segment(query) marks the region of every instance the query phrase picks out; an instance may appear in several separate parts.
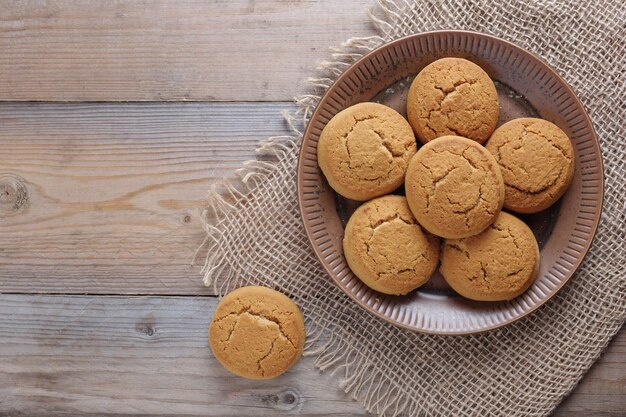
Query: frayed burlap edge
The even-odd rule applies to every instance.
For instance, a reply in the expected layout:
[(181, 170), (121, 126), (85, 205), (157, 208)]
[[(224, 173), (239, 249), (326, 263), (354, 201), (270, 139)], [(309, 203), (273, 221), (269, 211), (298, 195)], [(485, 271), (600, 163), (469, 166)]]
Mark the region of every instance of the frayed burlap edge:
[[(293, 114), (285, 110), (282, 114), (291, 134), (272, 137), (260, 141), (256, 151), (260, 158), (267, 158), (267, 161), (258, 159), (245, 161), (240, 169), (235, 171), (236, 181), (223, 180), (214, 182), (207, 194), (208, 205), (201, 211), (201, 219), (206, 236), (202, 244), (198, 249), (194, 258), (194, 265), (198, 254), (202, 251), (207, 251), (202, 270), (204, 285), (212, 287), (217, 294), (224, 294), (225, 288), (234, 286), (232, 272), (228, 268), (228, 263), (224, 262), (230, 254), (217, 251), (206, 250), (218, 245), (222, 232), (220, 228), (208, 223), (207, 218), (217, 219), (217, 223), (249, 198), (257, 187), (258, 182), (267, 180), (273, 172), (284, 168), (279, 162), (297, 157), (299, 152), (304, 130), (312, 113), (323, 94), (334, 82), (333, 78), (324, 77), (320, 78), (307, 78), (306, 83), (313, 92), (296, 97), (294, 101), (297, 107)], [(333, 60), (321, 62), (318, 68), (321, 74), (332, 75), (336, 78), (348, 67), (364, 55), (385, 43), (384, 38), (377, 36), (360, 38), (351, 38), (338, 47), (331, 48)], [(378, 28), (384, 22), (375, 17), (370, 10), (369, 14)]]
[[(204, 284), (212, 287), (216, 293), (222, 295), (232, 289), (250, 283), (231, 269), (228, 260), (232, 254), (220, 249), (220, 244), (224, 238), (222, 223), (233, 213), (244, 206), (259, 184), (269, 180), (273, 175), (282, 170), (295, 168), (294, 162), (297, 158), (304, 128), (311, 114), (324, 92), (345, 69), (368, 52), (395, 37), (395, 29), (389, 22), (393, 19), (401, 19), (394, 1), (380, 0), (377, 9), (369, 12), (373, 24), (381, 35), (362, 38), (351, 38), (338, 48), (331, 49), (331, 59), (320, 64), (320, 77), (307, 80), (312, 92), (295, 98), (297, 109), (294, 113), (283, 112), (291, 134), (284, 136), (272, 137), (259, 143), (258, 152), (262, 160), (247, 161), (237, 172), (239, 182), (224, 181), (213, 185), (208, 194), (209, 203), (202, 214), (203, 225), (207, 236), (200, 250), (207, 250), (202, 271)], [(315, 322), (307, 317), (307, 341), (304, 354), (316, 356), (315, 365), (322, 370), (331, 370), (342, 375), (340, 386), (355, 399), (359, 398), (367, 410), (381, 415), (396, 416), (402, 413), (418, 415), (423, 404), (419, 398), (410, 398), (402, 392), (401, 384), (389, 383), (384, 370), (376, 366), (367, 354), (350, 348), (353, 341), (344, 333), (340, 334), (330, 331), (323, 323)], [(577, 378), (551, 400), (549, 409), (554, 408), (576, 385)], [(604, 347), (620, 327), (616, 326), (615, 331), (608, 335)], [(534, 415), (543, 415), (547, 409), (540, 409)], [(591, 362), (601, 356), (599, 350)], [(590, 364), (580, 372), (582, 376)], [(216, 219), (209, 223), (208, 218)]]
[[(327, 77), (309, 78), (305, 81), (313, 92), (295, 98), (297, 109), (293, 114), (283, 110), (283, 116), (292, 135), (271, 137), (260, 142), (257, 151), (260, 157), (268, 160), (251, 160), (244, 162), (236, 172), (237, 182), (225, 180), (214, 183), (208, 193), (208, 204), (201, 214), (201, 220), (207, 236), (195, 254), (206, 251), (202, 271), (204, 284), (212, 288), (215, 293), (221, 295), (249, 283), (234, 274), (227, 261), (230, 254), (218, 249), (223, 235), (219, 223), (248, 199), (260, 182), (267, 181), (275, 171), (291, 168), (282, 165), (282, 161), (297, 160), (304, 129), (323, 92), (327, 90), (337, 77), (349, 66), (367, 53), (385, 43), (384, 39), (379, 36), (347, 39), (340, 47), (331, 48), (331, 60), (320, 63), (318, 70)], [(367, 411), (394, 417), (404, 413), (415, 416), (419, 411), (419, 403), (415, 402), (408, 407), (410, 399), (400, 394), (400, 389), (385, 384), (384, 371), (375, 368), (372, 362), (354, 350), (347, 348), (352, 342), (327, 329), (307, 316), (305, 322), (307, 333), (304, 356), (317, 356), (313, 364), (322, 371), (332, 370), (332, 375), (341, 375), (340, 387), (355, 400), (360, 399)], [(386, 23), (370, 11), (369, 14), (375, 26), (382, 32)], [(214, 219), (213, 224), (207, 222), (209, 218)]]

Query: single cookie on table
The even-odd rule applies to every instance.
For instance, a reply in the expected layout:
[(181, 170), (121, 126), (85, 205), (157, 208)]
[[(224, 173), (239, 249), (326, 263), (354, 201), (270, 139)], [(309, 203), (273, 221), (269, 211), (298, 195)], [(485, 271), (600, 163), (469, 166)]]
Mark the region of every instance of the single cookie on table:
[(395, 110), (380, 104), (367, 102), (352, 106), (340, 112), (331, 119), (321, 133), (317, 149), (319, 165), (331, 187), (338, 193), (347, 198), (362, 201), (390, 193), (402, 185), (409, 160), (416, 153), (417, 147), (413, 131), (407, 121)]
[(442, 58), (428, 65), (414, 78), (407, 97), (407, 113), (409, 121), (420, 141), (426, 143), (438, 137), (448, 135), (458, 135), (472, 139), (482, 144), (487, 140), (495, 128), (499, 114), (499, 108), (497, 92), (493, 82), (485, 71), (477, 65), (467, 60), (459, 58)]
[(495, 222), (480, 234), (465, 239), (445, 239), (443, 247), (440, 270), (447, 283), (459, 294), (469, 299), (481, 301), (502, 301), (514, 298), (526, 291), (533, 283), (538, 273), (540, 258), (538, 244), (532, 232), (524, 222), (512, 215), (502, 211)]
[(370, 201), (360, 206), (350, 218), (345, 229), (343, 244), (344, 254), (351, 269), (366, 285), (375, 290), (386, 294), (403, 295), (427, 282), (437, 266), (439, 255), (439, 239), (423, 230), (410, 211), (405, 197), (396, 195), (387, 195)]
[(574, 151), (568, 136), (557, 126), (543, 119), (531, 118), (520, 118), (508, 122), (496, 129), (486, 146), (500, 165), (505, 185), (505, 196), (504, 207), (520, 213), (533, 213), (546, 209), (557, 201), (565, 192), (571, 183), (574, 172)]
[(296, 363), (302, 354), (305, 338), (304, 320), (298, 307), (291, 299), (279, 292), (265, 287), (250, 286), (236, 289), (225, 296), (218, 305), (209, 328), (209, 344), (217, 360), (229, 371), (239, 376), (251, 379), (271, 379), (283, 373)]
[(504, 199), (504, 185), (500, 169), (495, 159), (483, 146), (472, 140), (456, 136), (443, 136), (425, 144), (412, 159), (407, 170), (405, 187), (408, 203), (417, 220), (425, 229), (438, 236), (446, 238), (462, 238), (480, 233), (492, 223), (500, 212)]

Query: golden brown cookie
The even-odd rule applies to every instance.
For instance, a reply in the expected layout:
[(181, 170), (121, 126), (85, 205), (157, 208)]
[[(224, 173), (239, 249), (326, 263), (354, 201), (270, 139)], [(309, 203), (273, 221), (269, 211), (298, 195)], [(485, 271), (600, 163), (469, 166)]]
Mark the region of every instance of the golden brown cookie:
[(444, 136), (429, 142), (420, 149), (410, 162), (407, 172), (405, 186), (407, 199), (411, 210), (420, 224), (433, 234), (447, 238), (458, 238), (467, 237), (479, 233), (492, 223), (500, 211), (504, 200), (504, 184), (498, 165), (494, 158), (483, 146), (472, 140), (456, 136)]
[(508, 213), (501, 212), (495, 222), (483, 232), (478, 235), (462, 239), (448, 239), (444, 241), (440, 270), (446, 281), (456, 292), (467, 298), (480, 301), (496, 301), (509, 300), (521, 294), (529, 288), (537, 276), (540, 259), (539, 249), (533, 233), (523, 221)]
[(283, 373), (299, 360), (303, 350), (305, 333), (303, 317), (298, 307), (291, 299), (277, 291), (265, 287), (250, 286), (240, 288), (227, 294), (218, 305), (209, 328), (209, 344), (217, 360), (229, 371), (239, 376), (252, 379), (271, 379)]
[(380, 104), (367, 102), (354, 105), (340, 112), (331, 119), (322, 131), (318, 144), (318, 162), (331, 187), (338, 193), (347, 198), (362, 201), (389, 193), (402, 185), (408, 162), (417, 150), (414, 134), (408, 122), (396, 111)]
[(405, 294), (427, 282), (434, 271), (438, 262), (439, 252), (439, 239), (422, 229), (410, 211), (405, 196), (387, 195), (370, 201), (360, 206), (353, 214), (347, 223), (343, 242), (344, 254), (353, 273), (371, 288), (382, 293), (398, 295)]
[(486, 141), (495, 128), (499, 114), (497, 91), (492, 80), (479, 66), (467, 60), (459, 58), (442, 58), (428, 65), (414, 79), (407, 96), (407, 113), (409, 121), (420, 141), (425, 143), (438, 137), (448, 135), (456, 135), (466, 137), (481, 143)]
[(508, 122), (498, 128), (489, 140), (486, 147), (494, 156), (500, 165), (505, 185), (505, 195), (504, 208), (523, 213), (533, 213), (546, 209), (558, 200), (565, 192), (571, 183), (574, 172), (574, 151), (568, 136), (557, 126), (545, 120), (534, 118), (520, 118)]

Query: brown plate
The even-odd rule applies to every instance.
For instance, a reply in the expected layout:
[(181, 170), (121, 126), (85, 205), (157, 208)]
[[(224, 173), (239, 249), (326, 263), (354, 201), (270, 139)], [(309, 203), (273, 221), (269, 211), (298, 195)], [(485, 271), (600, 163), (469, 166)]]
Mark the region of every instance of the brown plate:
[[(603, 169), (599, 144), (588, 115), (572, 90), (551, 67), (532, 54), (511, 43), (489, 35), (463, 31), (438, 31), (409, 36), (389, 43), (369, 53), (345, 71), (326, 92), (312, 116), (304, 135), (298, 168), (298, 196), (303, 223), (314, 250), (325, 268), (341, 289), (367, 310), (394, 324), (413, 330), (427, 333), (456, 335), (474, 333), (500, 327), (528, 314), (546, 302), (570, 279), (588, 251), (599, 222), (603, 198)], [(450, 56), (466, 58), (481, 66), (496, 82), (500, 104), (500, 125), (514, 118), (529, 116), (541, 117), (554, 123), (566, 132), (574, 145), (576, 162), (573, 182), (561, 201), (543, 212), (520, 217), (528, 223), (537, 237), (541, 250), (541, 265), (537, 280), (529, 290), (513, 300), (505, 302), (478, 302), (465, 299), (451, 290), (437, 271), (426, 285), (404, 296), (388, 296), (369, 289), (350, 270), (343, 255), (342, 244), (345, 223), (359, 203), (340, 197), (330, 188), (317, 164), (317, 142), (324, 126), (338, 112), (359, 102), (374, 101), (390, 106), (405, 115), (406, 96), (413, 77), (428, 64), (437, 59)]]

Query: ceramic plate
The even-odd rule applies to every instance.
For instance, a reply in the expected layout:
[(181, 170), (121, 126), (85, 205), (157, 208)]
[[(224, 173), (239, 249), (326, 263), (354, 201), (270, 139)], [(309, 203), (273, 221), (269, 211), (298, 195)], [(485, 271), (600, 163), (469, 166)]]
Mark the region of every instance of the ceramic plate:
[[(489, 35), (462, 31), (438, 31), (409, 36), (389, 43), (369, 53), (345, 71), (323, 96), (306, 129), (299, 160), (297, 184), (300, 208), (305, 228), (313, 248), (329, 275), (338, 284), (338, 291), (344, 291), (360, 306), (392, 323), (416, 331), (437, 334), (468, 334), (501, 327), (532, 312), (551, 298), (572, 276), (589, 249), (599, 221), (603, 197), (603, 170), (599, 144), (588, 115), (572, 90), (554, 70), (534, 55), (511, 43)], [(429, 63), (444, 57), (463, 57), (481, 66), (496, 83), (500, 105), (498, 126), (514, 118), (529, 116), (539, 117), (553, 122), (567, 133), (574, 145), (576, 164), (572, 185), (558, 203), (541, 213), (520, 216), (533, 230), (541, 248), (541, 265), (537, 280), (529, 290), (513, 300), (504, 302), (478, 302), (465, 299), (449, 288), (438, 272), (422, 287), (404, 296), (388, 296), (369, 289), (350, 270), (343, 255), (342, 240), (346, 221), (359, 203), (341, 197), (330, 188), (317, 164), (317, 143), (323, 128), (336, 113), (359, 102), (374, 101), (390, 106), (406, 116), (405, 106), (407, 93), (414, 76)]]

